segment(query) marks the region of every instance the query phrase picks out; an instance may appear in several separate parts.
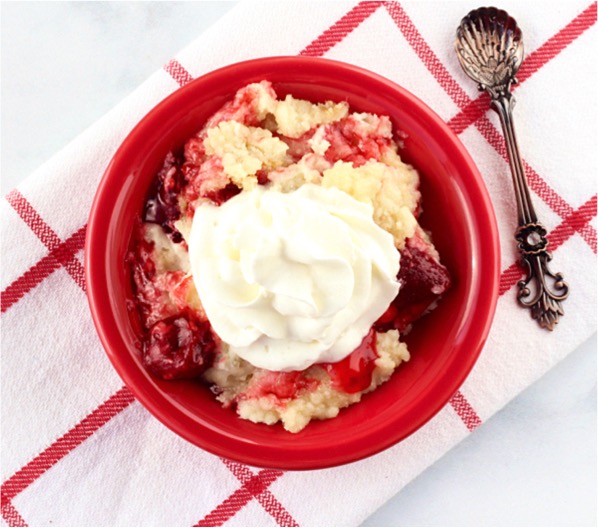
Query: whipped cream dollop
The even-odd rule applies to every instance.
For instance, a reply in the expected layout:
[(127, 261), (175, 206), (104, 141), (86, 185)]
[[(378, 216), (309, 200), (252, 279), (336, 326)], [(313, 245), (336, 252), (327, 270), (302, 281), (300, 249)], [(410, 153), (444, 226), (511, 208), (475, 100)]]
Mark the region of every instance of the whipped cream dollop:
[(399, 253), (394, 245), (393, 237), (374, 222), (372, 207), (355, 199), (339, 189), (307, 184), (288, 194), (259, 187), (239, 194), (221, 205), (201, 204), (196, 208), (188, 241), (191, 270), (200, 299), (214, 330), (233, 352), (257, 367), (278, 371), (302, 370), (316, 363), (340, 361), (358, 347), (374, 322), (381, 316), (398, 293)]

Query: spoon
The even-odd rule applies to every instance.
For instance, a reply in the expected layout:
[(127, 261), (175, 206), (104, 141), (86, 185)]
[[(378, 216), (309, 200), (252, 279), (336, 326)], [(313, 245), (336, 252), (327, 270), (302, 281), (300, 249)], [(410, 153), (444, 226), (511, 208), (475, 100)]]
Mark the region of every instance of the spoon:
[(518, 300), (522, 305), (531, 309), (531, 315), (542, 327), (552, 330), (564, 314), (562, 303), (568, 296), (569, 288), (561, 273), (552, 273), (547, 266), (553, 255), (548, 251), (547, 230), (538, 220), (532, 202), (515, 134), (512, 113), (515, 101), (511, 92), (511, 85), (517, 83), (515, 76), (521, 65), (523, 57), (522, 33), (515, 20), (504, 11), (493, 7), (472, 10), (462, 20), (457, 30), (455, 49), (460, 63), (465, 73), (477, 83), (480, 91), (486, 90), (491, 98), (491, 107), (498, 113), (505, 138), (516, 197), (518, 216), (518, 226), (515, 232), (515, 237), (527, 275), (525, 280), (518, 281)]

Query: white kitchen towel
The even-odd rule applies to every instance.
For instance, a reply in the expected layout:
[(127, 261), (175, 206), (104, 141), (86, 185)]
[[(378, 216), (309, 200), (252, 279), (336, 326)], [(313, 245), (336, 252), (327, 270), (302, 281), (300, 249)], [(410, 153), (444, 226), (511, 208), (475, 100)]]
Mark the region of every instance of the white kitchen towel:
[[(516, 212), (507, 159), (498, 120), (489, 109), (489, 101), (462, 72), (453, 50), (454, 31), (462, 16), (477, 6), (467, 2), (243, 2), (163, 67), (119, 105), (2, 199), (2, 519), (8, 526), (216, 526), (337, 526), (358, 524), (405, 485), (596, 331), (596, 228), (595, 67), (587, 58), (596, 48), (596, 4), (583, 0), (553, 3), (501, 2), (524, 29), (526, 56), (518, 77), (516, 119), (524, 161), (538, 215), (549, 229), (554, 271), (561, 271), (572, 287), (565, 316), (553, 333), (541, 329), (516, 302), (515, 282), (521, 277), (513, 237)], [(107, 163), (128, 132), (155, 104), (192, 79), (221, 66), (256, 57), (296, 54), (327, 57), (359, 65), (397, 82), (422, 99), (445, 120), (469, 150), (485, 179), (497, 213), (502, 249), (501, 289), (495, 320), (480, 359), (460, 390), (428, 424), (399, 444), (374, 457), (338, 468), (307, 472), (264, 470), (226, 461), (194, 447), (164, 427), (137, 403), (113, 370), (96, 336), (86, 301), (82, 257), (86, 223), (93, 196)], [(578, 76), (580, 67), (591, 73)]]

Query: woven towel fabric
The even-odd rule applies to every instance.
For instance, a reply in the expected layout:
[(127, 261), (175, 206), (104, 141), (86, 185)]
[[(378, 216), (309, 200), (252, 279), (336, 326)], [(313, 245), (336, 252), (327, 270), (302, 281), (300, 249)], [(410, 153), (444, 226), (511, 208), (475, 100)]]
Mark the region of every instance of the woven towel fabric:
[[(578, 79), (565, 106), (560, 95), (571, 88), (568, 82), (595, 42), (596, 3), (574, 2), (551, 10), (535, 6), (507, 6), (526, 29), (526, 59), (519, 75), (517, 118), (519, 136), (525, 139), (524, 160), (540, 216), (548, 227), (556, 265), (575, 286), (575, 277), (589, 275), (585, 296), (572, 294), (566, 305), (567, 317), (552, 335), (533, 326), (514, 303), (514, 285), (519, 278), (511, 236), (514, 207), (504, 149), (496, 118), (488, 110), (488, 101), (461, 72), (451, 48), (455, 22), (472, 6), (458, 2), (420, 5), (413, 2), (322, 3), (316, 10), (290, 4), (240, 6), (171, 61), (93, 127), (2, 200), (3, 258), (2, 288), (3, 362), (2, 514), (6, 524), (55, 525), (355, 525), (571, 351), (596, 330), (595, 266), (596, 244), (595, 133), (588, 109), (595, 108), (592, 74)], [(441, 115), (467, 146), (481, 170), (493, 198), (501, 231), (503, 252), (501, 296), (493, 329), (480, 361), (460, 391), (428, 425), (401, 444), (373, 458), (340, 468), (306, 473), (260, 470), (221, 460), (187, 444), (160, 425), (132, 397), (109, 366), (93, 330), (84, 295), (82, 248), (89, 206), (105, 165), (127, 132), (155, 103), (192, 79), (215, 68), (238, 60), (274, 54), (299, 54), (328, 57), (358, 64), (392, 79), (418, 95)], [(287, 31), (287, 21), (293, 20), (294, 32)], [(256, 41), (254, 34), (267, 35)]]

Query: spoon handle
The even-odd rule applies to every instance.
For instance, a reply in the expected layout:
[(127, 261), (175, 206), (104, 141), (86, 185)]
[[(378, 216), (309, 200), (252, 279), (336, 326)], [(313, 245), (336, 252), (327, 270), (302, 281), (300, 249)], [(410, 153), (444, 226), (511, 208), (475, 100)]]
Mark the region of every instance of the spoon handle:
[(547, 230), (538, 220), (533, 206), (516, 138), (512, 112), (515, 100), (509, 90), (505, 90), (498, 94), (491, 94), (492, 107), (499, 115), (506, 143), (517, 203), (518, 217), (518, 225), (515, 234), (522, 260), (527, 273), (526, 279), (518, 282), (518, 299), (521, 304), (531, 309), (532, 316), (542, 327), (552, 330), (564, 314), (562, 303), (568, 296), (569, 288), (561, 273), (552, 273), (548, 267), (548, 262), (552, 259), (552, 255), (548, 250)]

